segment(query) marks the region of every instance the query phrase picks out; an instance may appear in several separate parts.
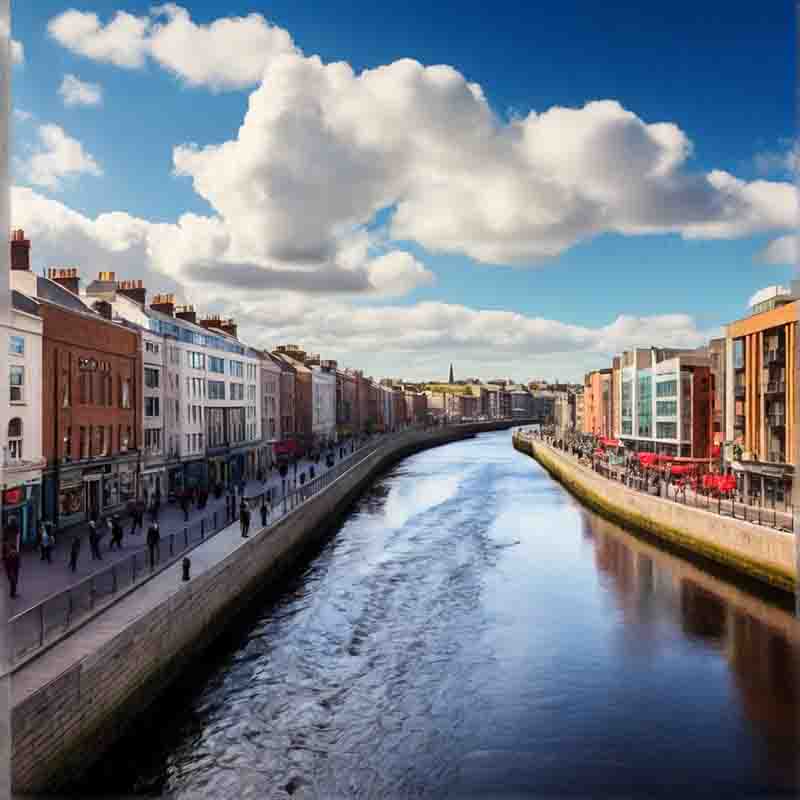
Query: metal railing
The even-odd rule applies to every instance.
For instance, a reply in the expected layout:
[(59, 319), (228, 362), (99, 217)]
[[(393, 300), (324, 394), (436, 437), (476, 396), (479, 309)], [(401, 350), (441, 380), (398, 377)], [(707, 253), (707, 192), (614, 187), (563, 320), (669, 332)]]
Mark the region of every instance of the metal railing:
[[(606, 478), (647, 494), (728, 517), (745, 521), (793, 534), (794, 530), (793, 505), (786, 500), (782, 503), (776, 502), (774, 496), (766, 504), (762, 497), (757, 504), (746, 504), (734, 496), (726, 497), (710, 492), (694, 491), (684, 483), (666, 483), (663, 479), (657, 482), (651, 474), (630, 472), (618, 465), (608, 465), (598, 459), (576, 458), (568, 451), (555, 448), (565, 455)], [(523, 440), (530, 436), (520, 435)]]
[[(162, 535), (154, 564), (150, 564), (148, 548), (144, 547), (69, 587), (48, 597), (10, 620), (13, 645), (12, 661), (18, 662), (65, 635), (114, 602), (121, 594), (145, 582), (173, 565), (193, 548), (227, 528), (238, 519), (239, 510), (235, 501), (229, 508), (216, 511), (200, 519), (185, 524), (176, 531)], [(416, 424), (394, 433), (367, 440), (322, 474), (287, 492), (281, 498), (273, 500), (266, 528), (271, 527), (316, 494), (326, 489), (346, 472), (355, 467), (400, 435), (430, 427), (424, 424)], [(251, 508), (265, 501), (268, 495), (266, 491), (244, 498)]]

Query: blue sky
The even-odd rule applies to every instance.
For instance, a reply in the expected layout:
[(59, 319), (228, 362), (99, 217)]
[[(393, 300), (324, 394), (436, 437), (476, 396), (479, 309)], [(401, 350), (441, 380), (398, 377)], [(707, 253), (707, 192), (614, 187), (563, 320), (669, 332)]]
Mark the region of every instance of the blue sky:
[[(425, 65), (446, 64), (482, 87), (485, 98), (502, 121), (559, 106), (579, 108), (594, 100), (614, 100), (646, 124), (672, 122), (690, 139), (694, 149), (682, 169), (691, 174), (723, 169), (743, 181), (786, 182), (791, 175), (779, 165), (793, 135), (793, 19), (789, 2), (764, 3), (754, 15), (752, 4), (725, 2), (653, 4), (618, 1), (610, 10), (589, 2), (461, 2), (457, 4), (410, 2), (201, 2), (181, 2), (196, 26), (256, 12), (289, 34), (304, 56), (319, 55), (324, 63), (345, 61), (358, 73), (410, 57)], [(47, 34), (48, 23), (70, 8), (95, 13), (103, 25), (119, 10), (147, 18), (150, 2), (15, 3), (12, 35), (25, 46), (25, 63), (15, 70), (14, 105), (34, 116), (16, 123), (18, 182), (92, 220), (100, 213), (121, 212), (144, 221), (173, 224), (186, 212), (209, 217), (230, 212), (213, 190), (200, 197), (190, 178), (173, 175), (173, 148), (191, 142), (203, 147), (236, 139), (254, 86), (222, 91), (191, 85), (150, 58), (141, 69), (121, 68), (104, 58), (82, 55)], [(347, 298), (352, 307), (415, 307), (425, 300), (483, 310), (503, 310), (592, 330), (610, 325), (619, 316), (690, 315), (697, 330), (707, 331), (743, 314), (748, 296), (764, 285), (789, 282), (793, 270), (787, 265), (759, 263), (758, 253), (787, 230), (764, 226), (749, 235), (684, 240), (677, 233), (638, 235), (604, 232), (562, 248), (560, 254), (534, 266), (525, 256), (513, 263), (478, 264), (473, 253), (440, 252), (427, 241), (394, 238), (391, 247), (411, 254), (436, 280), (420, 280), (408, 292)], [(102, 168), (102, 175), (64, 176), (57, 189), (32, 183), (25, 167), (43, 124), (56, 124)], [(102, 87), (101, 106), (66, 108), (57, 90), (66, 73)], [(501, 363), (530, 371), (555, 369), (564, 359), (543, 347), (533, 359), (518, 351)], [(318, 331), (288, 319), (285, 331), (325, 340), (341, 328), (327, 319)], [(389, 360), (398, 372), (419, 343), (410, 343)], [(490, 358), (477, 350), (458, 354), (476, 370)], [(381, 365), (373, 356), (343, 344), (342, 353), (366, 358), (368, 368)], [(277, 314), (269, 326), (270, 336), (283, 334)], [(56, 240), (42, 249), (43, 257), (56, 258)], [(434, 364), (436, 352), (418, 353), (420, 363)], [(315, 291), (311, 300), (295, 298), (299, 306), (325, 296)], [(448, 330), (441, 343), (445, 350), (455, 334)], [(574, 361), (582, 368), (591, 360), (585, 353)], [(265, 308), (276, 302), (265, 288)], [(210, 305), (219, 294), (209, 286)]]

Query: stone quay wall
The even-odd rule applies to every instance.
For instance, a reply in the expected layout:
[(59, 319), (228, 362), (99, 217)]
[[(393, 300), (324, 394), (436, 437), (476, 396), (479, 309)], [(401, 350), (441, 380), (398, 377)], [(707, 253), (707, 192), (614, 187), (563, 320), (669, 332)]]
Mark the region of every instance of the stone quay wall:
[(540, 440), (519, 434), (513, 440), (515, 449), (530, 455), (581, 501), (605, 517), (626, 527), (644, 532), (782, 590), (794, 592), (797, 579), (797, 557), (795, 535), (762, 527), (752, 523), (721, 516), (712, 512), (687, 506), (641, 492), (610, 480), (580, 464), (573, 458)]

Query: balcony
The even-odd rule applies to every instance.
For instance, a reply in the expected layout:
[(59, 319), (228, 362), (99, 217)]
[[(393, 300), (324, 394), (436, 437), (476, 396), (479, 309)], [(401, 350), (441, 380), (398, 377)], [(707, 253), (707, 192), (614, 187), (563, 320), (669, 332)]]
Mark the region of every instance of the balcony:
[(768, 461), (774, 463), (785, 463), (785, 453), (778, 451), (770, 451), (768, 454)]
[(767, 420), (770, 427), (775, 428), (781, 428), (785, 426), (785, 412), (769, 412), (767, 415)]
[(740, 430), (744, 430), (745, 424), (745, 415), (736, 415), (734, 418), (734, 424), (735, 428)]
[(764, 360), (766, 364), (785, 363), (785, 350), (778, 348), (780, 349), (772, 349), (765, 351)]
[(744, 384), (737, 384), (734, 390), (736, 400), (745, 398), (746, 388)]
[(767, 381), (764, 385), (764, 389), (766, 394), (781, 394), (785, 393), (785, 389), (786, 385), (784, 381)]

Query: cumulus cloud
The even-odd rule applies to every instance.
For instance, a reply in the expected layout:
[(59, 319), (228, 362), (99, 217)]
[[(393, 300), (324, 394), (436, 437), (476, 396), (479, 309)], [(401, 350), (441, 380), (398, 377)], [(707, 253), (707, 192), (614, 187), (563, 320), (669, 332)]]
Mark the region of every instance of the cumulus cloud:
[(769, 243), (759, 254), (758, 258), (762, 263), (780, 265), (797, 265), (800, 260), (800, 255), (797, 244), (797, 236), (793, 234), (789, 234), (778, 238)]
[(725, 172), (693, 173), (686, 167), (692, 147), (687, 135), (671, 123), (647, 123), (614, 101), (597, 101), (576, 109), (557, 107), (506, 122), (496, 117), (479, 88), (449, 66), (425, 67), (409, 59), (357, 74), (345, 63), (324, 64), (317, 58), (288, 53), (271, 61), (261, 86), (251, 94), (248, 110), (236, 139), (208, 147), (182, 146), (173, 152), (176, 174), (191, 177), (194, 187), (229, 224), (232, 235), (262, 257), (288, 261), (330, 258), (340, 232), (369, 222), (383, 209), (392, 209), (390, 233), (395, 239), (416, 241), (433, 252), (461, 253), (481, 262), (517, 265), (538, 264), (595, 235), (610, 232), (632, 235), (676, 233), (688, 238), (730, 238), (792, 226), (794, 219), (794, 188), (788, 183), (761, 181), (746, 183)]
[(25, 175), (31, 183), (53, 190), (58, 190), (64, 178), (75, 177), (82, 174), (100, 176), (104, 173), (92, 156), (85, 151), (81, 143), (64, 132), (62, 128), (53, 124), (45, 124), (38, 127), (38, 145), (24, 166)]
[(138, 68), (144, 66), (148, 47), (146, 35), (151, 21), (145, 17), (138, 17), (122, 11), (117, 12), (111, 21), (103, 25), (96, 14), (69, 9), (48, 22), (48, 33), (61, 45), (75, 53), (97, 61), (106, 62), (125, 68)]
[(51, 36), (63, 46), (82, 56), (132, 69), (143, 68), (148, 57), (190, 86), (204, 86), (217, 90), (239, 89), (257, 85), (269, 61), (278, 54), (296, 51), (291, 36), (284, 29), (271, 25), (259, 14), (219, 19), (204, 25), (193, 22), (188, 11), (174, 2), (151, 8), (150, 16), (136, 17), (120, 10), (108, 23), (102, 23), (96, 14), (72, 9), (52, 19), (48, 27)]
[[(441, 355), (444, 351), (466, 371), (488, 377), (490, 372), (528, 374), (535, 369), (574, 378), (623, 348), (655, 342), (667, 346), (695, 347), (705, 342), (710, 332), (699, 330), (690, 316), (680, 314), (645, 317), (620, 316), (605, 325), (594, 327), (572, 325), (508, 311), (483, 310), (455, 304), (427, 302), (406, 306), (352, 304), (349, 292), (363, 296), (388, 295), (405, 290), (427, 271), (407, 253), (388, 253), (370, 258), (371, 241), (363, 232), (351, 237), (340, 253), (331, 287), (323, 284), (332, 279), (294, 270), (271, 270), (251, 264), (222, 260), (230, 251), (230, 238), (222, 220), (190, 214), (183, 215), (176, 224), (157, 224), (120, 212), (90, 218), (25, 186), (12, 189), (13, 225), (24, 228), (33, 243), (32, 257), (36, 268), (55, 265), (78, 266), (87, 280), (101, 270), (114, 270), (120, 278), (142, 277), (151, 293), (160, 290), (175, 291), (182, 299), (238, 318), (243, 339), (256, 346), (272, 347), (284, 341), (297, 341), (380, 375), (396, 372), (417, 379), (442, 374)], [(421, 282), (431, 282), (434, 276), (426, 274)], [(330, 289), (323, 299), (318, 293)]]
[(763, 175), (796, 175), (800, 166), (800, 141), (783, 140), (781, 149), (764, 151), (756, 154), (754, 161), (757, 171)]
[(761, 289), (754, 293), (749, 299), (747, 303), (748, 307), (758, 304), (775, 297), (779, 295), (790, 294), (790, 288), (780, 285), (773, 285)]
[(84, 106), (92, 107), (101, 105), (102, 101), (102, 88), (99, 84), (81, 81), (78, 77), (72, 74), (65, 75), (59, 88), (59, 92), (66, 107)]

